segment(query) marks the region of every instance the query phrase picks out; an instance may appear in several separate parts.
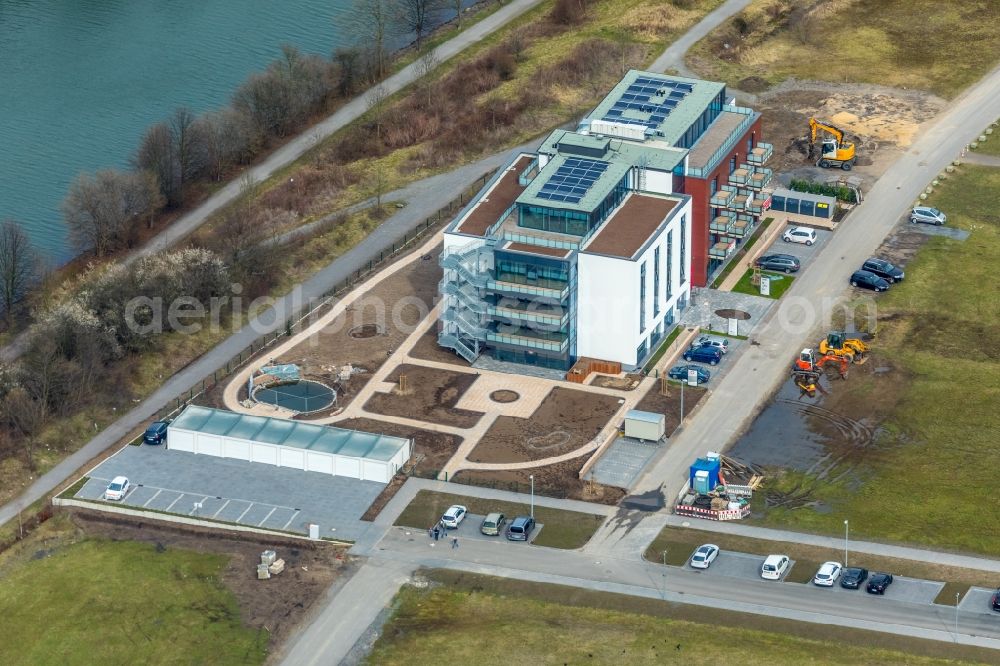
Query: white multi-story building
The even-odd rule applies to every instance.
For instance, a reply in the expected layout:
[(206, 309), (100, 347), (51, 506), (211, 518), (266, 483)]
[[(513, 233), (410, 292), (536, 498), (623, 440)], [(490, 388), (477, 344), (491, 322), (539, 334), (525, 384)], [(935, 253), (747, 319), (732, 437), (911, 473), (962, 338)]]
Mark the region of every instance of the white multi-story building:
[[(536, 152), (516, 155), (483, 189), (447, 228), (441, 262), (445, 275), (439, 287), (444, 303), (438, 341), (471, 361), (485, 353), (497, 360), (567, 370), (580, 357), (620, 363), (626, 370), (642, 366), (669, 332), (690, 298), (692, 267), (692, 196), (684, 193), (686, 178), (699, 179), (707, 171), (689, 166), (693, 144), (711, 165), (721, 162), (750, 125), (743, 121), (724, 133), (717, 117), (756, 118), (725, 104), (723, 84), (631, 71), (575, 133), (559, 129), (548, 136)], [(740, 226), (734, 212), (731, 225), (741, 239), (755, 224), (751, 218)], [(707, 189), (702, 204), (709, 210)]]

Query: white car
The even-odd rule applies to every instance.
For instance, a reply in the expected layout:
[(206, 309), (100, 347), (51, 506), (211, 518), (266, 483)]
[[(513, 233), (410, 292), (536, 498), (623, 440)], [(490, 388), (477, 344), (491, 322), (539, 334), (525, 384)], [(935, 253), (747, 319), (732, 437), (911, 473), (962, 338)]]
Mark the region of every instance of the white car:
[(801, 243), (810, 246), (816, 241), (816, 231), (808, 227), (793, 227), (786, 230), (781, 237), (783, 241), (788, 242)]
[(104, 498), (107, 500), (114, 500), (119, 501), (124, 499), (130, 488), (130, 483), (127, 477), (123, 476), (116, 476), (108, 486), (104, 494)]
[(790, 561), (787, 555), (769, 555), (765, 560), (761, 568), (761, 577), (768, 580), (780, 580), (787, 571), (790, 565)]
[(460, 505), (453, 505), (446, 510), (441, 519), (442, 524), (448, 529), (456, 529), (467, 515), (467, 507)]
[(940, 226), (946, 223), (947, 218), (945, 214), (939, 210), (933, 207), (923, 206), (917, 206), (912, 209), (909, 219), (911, 223), (922, 223), (931, 224), (936, 226)]
[(842, 572), (842, 565), (837, 562), (830, 561), (822, 564), (813, 579), (813, 583), (818, 586), (823, 586), (832, 587), (839, 578)]
[(691, 558), (690, 565), (692, 568), (703, 569), (707, 569), (716, 558), (720, 552), (719, 547), (713, 544), (707, 544), (699, 547), (695, 552)]

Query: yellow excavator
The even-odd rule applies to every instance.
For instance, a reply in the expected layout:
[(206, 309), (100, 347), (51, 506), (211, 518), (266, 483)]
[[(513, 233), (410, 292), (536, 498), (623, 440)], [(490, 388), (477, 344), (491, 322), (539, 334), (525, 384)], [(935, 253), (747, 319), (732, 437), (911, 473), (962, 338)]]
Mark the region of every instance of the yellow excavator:
[(850, 362), (860, 365), (866, 362), (871, 348), (860, 339), (847, 337), (843, 331), (831, 331), (826, 339), (821, 341), (819, 345), (820, 355), (832, 355), (847, 358)]
[(809, 147), (809, 158), (813, 159), (815, 154), (818, 130), (823, 130), (833, 138), (823, 138), (820, 143), (820, 154), (816, 165), (824, 168), (834, 168), (838, 167), (849, 172), (853, 167), (855, 160), (855, 144), (845, 142), (845, 132), (829, 123), (818, 121), (814, 118), (810, 118), (809, 122), (811, 133), (811, 139)]

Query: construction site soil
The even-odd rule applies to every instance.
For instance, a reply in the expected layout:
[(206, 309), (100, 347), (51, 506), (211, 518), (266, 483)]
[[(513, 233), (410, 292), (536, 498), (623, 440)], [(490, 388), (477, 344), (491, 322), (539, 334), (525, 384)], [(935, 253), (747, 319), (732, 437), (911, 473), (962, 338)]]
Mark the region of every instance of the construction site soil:
[(440, 346), (437, 341), (437, 332), (436, 327), (432, 327), (430, 330), (421, 335), (409, 352), (409, 356), (418, 359), (450, 364), (462, 367), (471, 367), (468, 362), (453, 352)]
[[(758, 96), (754, 109), (762, 113), (762, 131), (764, 140), (774, 145), (774, 154), (767, 167), (795, 178), (810, 178), (821, 182), (838, 177), (857, 177), (867, 184), (872, 184), (912, 141), (924, 124), (945, 108), (946, 102), (930, 93), (914, 90), (901, 90), (868, 84), (838, 84), (810, 81), (788, 80)], [(835, 169), (820, 169), (808, 158), (809, 128), (808, 123), (810, 116), (830, 123), (846, 132), (848, 141), (856, 143), (857, 159), (854, 171), (848, 173)]]
[(627, 493), (624, 489), (594, 482), (581, 480), (579, 476), (580, 470), (592, 454), (586, 454), (579, 457), (550, 465), (521, 470), (464, 470), (457, 473), (451, 480), (455, 482), (526, 493), (531, 486), (530, 476), (534, 476), (534, 490), (536, 494), (559, 498), (577, 499), (615, 506)]
[[(254, 534), (178, 525), (154, 520), (111, 515), (76, 509), (70, 511), (74, 523), (87, 536), (117, 541), (127, 540), (155, 544), (158, 550), (173, 548), (205, 553), (218, 553), (230, 557), (229, 562), (222, 574), (222, 582), (237, 598), (244, 623), (252, 628), (264, 628), (270, 636), (270, 647), (281, 645), (299, 622), (308, 615), (313, 605), (337, 578), (347, 575), (351, 567), (344, 547), (320, 541), (314, 542), (269, 537)], [(255, 567), (260, 561), (261, 552), (266, 549), (275, 550), (278, 557), (285, 560), (285, 571), (267, 580), (257, 580)]]
[(604, 427), (619, 408), (619, 399), (615, 397), (570, 389), (555, 387), (549, 393), (529, 419), (501, 415), (487, 431), (467, 458), (472, 462), (493, 463), (512, 463), (539, 460), (569, 453), (589, 443)]
[[(477, 374), (450, 371), (403, 363), (386, 376), (386, 381), (396, 383), (395, 389), (388, 393), (375, 392), (363, 407), (367, 412), (427, 421), (460, 428), (472, 428), (484, 414), (480, 412), (458, 409), (455, 406), (461, 397), (478, 378)], [(399, 381), (403, 378), (402, 389)]]
[[(442, 249), (438, 246), (430, 253), (410, 263), (369, 289), (324, 329), (274, 360), (278, 363), (294, 363), (299, 365), (303, 375), (322, 381), (338, 390), (337, 407), (346, 407), (367, 383), (370, 377), (403, 342), (432, 309), (442, 273), (437, 261)], [(342, 384), (337, 378), (338, 370), (348, 364), (361, 371)]]
[[(669, 435), (673, 433), (679, 425), (681, 408), (681, 385), (674, 383), (667, 383), (666, 394), (661, 392), (661, 386), (658, 381), (648, 391), (636, 406), (636, 410), (651, 412), (665, 415), (666, 426), (665, 430)], [(690, 415), (707, 392), (704, 388), (684, 386), (684, 413)]]
[(365, 418), (354, 418), (336, 422), (335, 426), (408, 438), (413, 439), (413, 458), (416, 462), (414, 468), (416, 476), (433, 477), (447, 463), (461, 445), (463, 438), (453, 434), (431, 431), (391, 422)]

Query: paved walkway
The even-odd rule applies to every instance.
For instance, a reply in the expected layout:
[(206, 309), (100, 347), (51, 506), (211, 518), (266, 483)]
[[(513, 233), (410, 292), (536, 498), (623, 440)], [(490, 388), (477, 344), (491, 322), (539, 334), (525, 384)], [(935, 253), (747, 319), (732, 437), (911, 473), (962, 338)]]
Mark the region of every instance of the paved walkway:
[[(977, 152), (969, 151), (963, 159), (966, 163), (984, 166), (1000, 167), (1000, 156), (991, 155)], [(1000, 137), (991, 137), (991, 140), (996, 141), (1000, 141)]]
[(703, 19), (675, 41), (652, 63), (648, 70), (656, 72), (664, 72), (670, 69), (675, 70), (683, 76), (698, 78), (696, 74), (686, 67), (684, 60), (687, 53), (691, 47), (732, 16), (741, 11), (749, 5), (751, 0), (728, 0), (707, 15)]

